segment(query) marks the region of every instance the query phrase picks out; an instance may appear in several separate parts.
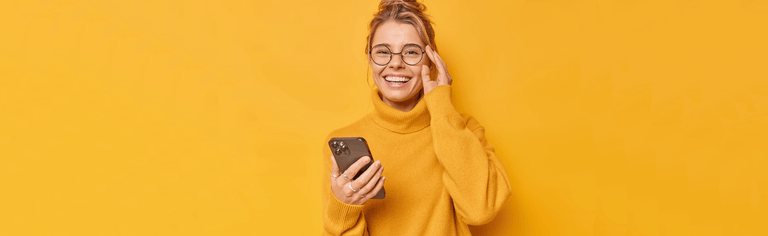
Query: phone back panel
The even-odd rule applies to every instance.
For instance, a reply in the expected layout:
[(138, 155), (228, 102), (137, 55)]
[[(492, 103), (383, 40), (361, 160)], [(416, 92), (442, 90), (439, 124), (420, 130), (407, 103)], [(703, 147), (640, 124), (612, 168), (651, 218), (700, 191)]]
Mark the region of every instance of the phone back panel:
[[(333, 155), (336, 160), (339, 169), (342, 173), (348, 169), (351, 165), (364, 156), (368, 156), (371, 158), (371, 162), (362, 167), (360, 171), (353, 177), (351, 179), (356, 179), (368, 169), (373, 162), (373, 157), (371, 154), (365, 139), (361, 137), (334, 137), (329, 142), (329, 146)], [(385, 195), (383, 187), (380, 192), (372, 198), (377, 199), (382, 199)]]

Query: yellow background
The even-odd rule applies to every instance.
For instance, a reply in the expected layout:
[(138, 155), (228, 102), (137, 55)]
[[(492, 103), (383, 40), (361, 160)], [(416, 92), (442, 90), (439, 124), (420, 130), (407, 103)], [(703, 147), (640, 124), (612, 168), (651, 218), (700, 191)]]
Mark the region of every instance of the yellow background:
[[(0, 235), (318, 235), (322, 229), (320, 198), (321, 152), (325, 135), (371, 112), (364, 47), (367, 27), (378, 1), (61, 1), (0, 0)], [(768, 235), (768, 2), (760, 0), (512, 1), (453, 1), (426, 1), (435, 24), (439, 49), (454, 79), (454, 103), (460, 112), (472, 114), (481, 122), (509, 174), (514, 193), (492, 224), (471, 228), (476, 235)]]

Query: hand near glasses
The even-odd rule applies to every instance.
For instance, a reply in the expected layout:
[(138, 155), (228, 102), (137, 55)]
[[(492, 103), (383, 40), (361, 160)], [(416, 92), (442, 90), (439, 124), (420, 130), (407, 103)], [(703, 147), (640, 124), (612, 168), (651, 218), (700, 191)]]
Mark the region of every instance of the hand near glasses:
[(443, 85), (452, 85), (452, 79), (447, 70), (446, 65), (438, 54), (427, 44), (426, 53), (433, 64), (434, 64), (438, 71), (437, 80), (431, 80), (429, 67), (426, 65), (422, 65), (422, 79), (424, 90), (424, 94), (426, 94), (438, 86)]

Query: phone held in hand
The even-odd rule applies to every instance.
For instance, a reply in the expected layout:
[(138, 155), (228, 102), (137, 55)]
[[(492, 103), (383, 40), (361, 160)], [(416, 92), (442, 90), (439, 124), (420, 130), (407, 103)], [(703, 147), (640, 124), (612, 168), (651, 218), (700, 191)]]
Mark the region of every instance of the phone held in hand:
[[(371, 159), (370, 162), (361, 168), (355, 176), (351, 178), (352, 180), (356, 179), (366, 171), (371, 166), (374, 161), (369, 148), (365, 139), (361, 137), (334, 137), (329, 142), (329, 146), (338, 166), (339, 170), (343, 173), (354, 163), (361, 158), (368, 155)], [(381, 199), (385, 198), (385, 191), (383, 187), (381, 189), (372, 199)]]

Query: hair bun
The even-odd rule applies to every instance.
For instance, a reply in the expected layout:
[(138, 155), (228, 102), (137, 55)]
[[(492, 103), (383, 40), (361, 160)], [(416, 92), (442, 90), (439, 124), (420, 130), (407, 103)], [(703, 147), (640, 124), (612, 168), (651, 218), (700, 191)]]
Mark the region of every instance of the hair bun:
[(382, 11), (393, 7), (397, 8), (401, 7), (413, 12), (418, 13), (424, 12), (426, 10), (426, 6), (425, 5), (420, 3), (415, 0), (382, 0), (379, 5), (379, 11)]
[(385, 3), (395, 4), (396, 3), (417, 3), (417, 0), (382, 0), (381, 2), (382, 4)]
[[(392, 20), (397, 23), (408, 24), (412, 25), (415, 29), (419, 37), (423, 43), (430, 46), (433, 50), (437, 51), (437, 47), (435, 43), (435, 33), (428, 15), (424, 13), (426, 10), (426, 6), (416, 0), (381, 0), (379, 6), (379, 10), (374, 16), (369, 25), (369, 33), (365, 40), (367, 41), (365, 54), (369, 54), (373, 43), (373, 36), (380, 25)], [(431, 68), (434, 68), (434, 64), (431, 64)]]

